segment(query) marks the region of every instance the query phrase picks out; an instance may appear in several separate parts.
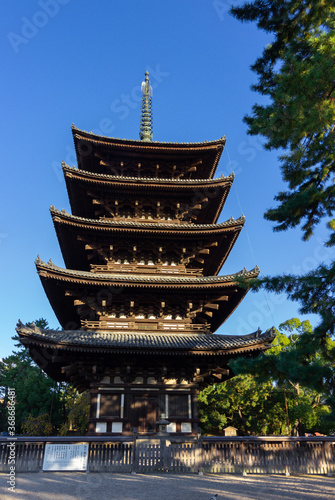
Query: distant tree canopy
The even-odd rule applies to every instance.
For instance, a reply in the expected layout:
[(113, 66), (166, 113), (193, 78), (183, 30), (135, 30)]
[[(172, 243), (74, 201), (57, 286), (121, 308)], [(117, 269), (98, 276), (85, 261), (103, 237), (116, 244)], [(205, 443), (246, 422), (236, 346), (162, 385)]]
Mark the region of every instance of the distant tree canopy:
[[(32, 360), (27, 349), (20, 343), (17, 335), (12, 337), (18, 350), (0, 361), (0, 431), (7, 431), (7, 413), (8, 389), (15, 389), (15, 411), (16, 433), (25, 433), (29, 435), (57, 434), (61, 428), (64, 435), (69, 430), (80, 429), (84, 433), (87, 426), (88, 418), (87, 408), (81, 407), (80, 415), (69, 416), (70, 412), (74, 412), (74, 408), (84, 400), (84, 396), (79, 394), (67, 384), (55, 382), (42, 371)], [(48, 322), (42, 318), (35, 321), (36, 326), (44, 329), (48, 328)], [(87, 404), (89, 407), (89, 397), (85, 394)], [(28, 322), (27, 326), (32, 325)]]
[[(230, 425), (237, 427), (239, 435), (294, 435), (318, 432), (326, 434), (335, 431), (335, 420), (329, 404), (329, 395), (334, 395), (335, 367), (330, 365), (323, 357), (322, 352), (315, 352), (302, 358), (300, 343), (304, 343), (305, 336), (313, 334), (310, 323), (293, 318), (280, 325), (271, 349), (260, 355), (256, 361), (244, 359), (229, 364), (240, 374), (225, 382), (209, 387), (202, 391), (199, 397), (199, 412), (202, 430), (210, 434), (223, 434), (223, 429)], [(305, 369), (307, 362), (314, 372), (313, 389), (309, 381), (304, 378), (311, 372)], [(335, 343), (328, 338), (329, 348), (334, 348)], [(323, 375), (326, 371), (329, 377), (324, 381)]]

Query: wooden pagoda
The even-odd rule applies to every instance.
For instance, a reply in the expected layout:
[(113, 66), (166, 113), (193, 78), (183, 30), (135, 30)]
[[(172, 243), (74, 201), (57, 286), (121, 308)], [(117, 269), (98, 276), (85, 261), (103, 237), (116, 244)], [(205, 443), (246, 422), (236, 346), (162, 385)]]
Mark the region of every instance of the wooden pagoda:
[(78, 169), (62, 163), (72, 214), (51, 207), (50, 211), (65, 263), (65, 269), (36, 258), (37, 270), (48, 298), (62, 327), (57, 331), (29, 328), (19, 323), (17, 329), (22, 343), (27, 346), (33, 359), (53, 380), (70, 382), (80, 391), (91, 390), (90, 434), (113, 435), (156, 434), (158, 421), (163, 414), (169, 421), (168, 431), (175, 435), (192, 435), (198, 431), (197, 396), (200, 389), (213, 382), (222, 382), (231, 376), (228, 365), (229, 360), (237, 356), (252, 356), (268, 348), (274, 336), (272, 331), (241, 336), (213, 334), (236, 308), (247, 292), (236, 281), (237, 276), (257, 277), (258, 268), (231, 275), (218, 275), (244, 224), (244, 217), (217, 222), (233, 181), (233, 175), (213, 179), (225, 142), (225, 138), (210, 142), (194, 143), (165, 143), (152, 141), (151, 94), (149, 79), (147, 74), (142, 86), (143, 93), (140, 141), (101, 137), (72, 127)]

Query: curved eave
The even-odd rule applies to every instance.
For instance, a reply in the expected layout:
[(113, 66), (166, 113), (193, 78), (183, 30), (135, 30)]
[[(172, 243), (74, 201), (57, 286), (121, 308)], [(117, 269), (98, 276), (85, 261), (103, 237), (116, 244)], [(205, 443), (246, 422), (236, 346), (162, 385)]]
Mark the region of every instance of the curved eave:
[(259, 273), (258, 266), (249, 271), (244, 270), (230, 275), (220, 276), (193, 277), (159, 276), (149, 276), (137, 275), (127, 276), (129, 275), (108, 274), (108, 275), (75, 270), (65, 269), (57, 266), (51, 262), (45, 264), (41, 259), (37, 258), (36, 263), (37, 270), (40, 276), (83, 284), (91, 284), (99, 286), (112, 286), (131, 287), (136, 286), (154, 288), (174, 287), (183, 289), (195, 287), (206, 288), (221, 287), (232, 285), (236, 286), (236, 280), (239, 278), (256, 278)]
[[(194, 143), (181, 143), (131, 140), (106, 137), (83, 131), (72, 125), (72, 131), (76, 154), (79, 168), (87, 169), (93, 158), (93, 149), (107, 152), (109, 158), (120, 157), (120, 156), (134, 158), (138, 161), (154, 158), (157, 161), (168, 161), (176, 158), (185, 160), (189, 159), (193, 161), (202, 159), (203, 163), (197, 172), (197, 177), (205, 178), (209, 178), (213, 176), (218, 165), (226, 140), (225, 136), (215, 141), (209, 141)], [(83, 148), (82, 144), (87, 144)]]
[(216, 224), (182, 224), (166, 223), (162, 222), (156, 223), (144, 222), (146, 223), (127, 221), (129, 220), (122, 221), (102, 220), (98, 219), (81, 217), (70, 214), (64, 210), (59, 210), (52, 206), (50, 210), (53, 220), (58, 219), (63, 223), (73, 224), (77, 227), (89, 227), (93, 229), (99, 228), (105, 230), (134, 231), (143, 231), (147, 234), (158, 232), (169, 234), (174, 234), (182, 233), (186, 235), (191, 234), (195, 234), (201, 236), (207, 233), (211, 234), (215, 231), (219, 232), (245, 225), (245, 218), (243, 215), (235, 220), (232, 216), (229, 220)]
[(258, 350), (262, 347), (267, 348), (269, 343), (275, 338), (275, 330), (271, 329), (263, 334), (259, 330), (251, 334), (240, 336), (236, 335), (196, 334), (153, 334), (125, 333), (101, 332), (77, 330), (47, 330), (36, 327), (27, 327), (19, 323), (16, 329), (20, 337), (47, 347), (53, 345), (57, 348), (100, 350), (104, 352), (118, 351), (123, 349), (138, 352), (157, 350), (166, 352), (170, 354), (220, 354), (231, 354), (242, 349)]
[[(101, 264), (100, 260), (88, 262), (85, 250), (85, 241), (97, 241), (103, 245), (111, 245), (115, 240), (124, 239), (135, 242), (141, 239), (147, 239), (158, 245), (159, 240), (188, 241), (218, 241), (218, 246), (212, 249), (210, 255), (205, 255), (204, 275), (216, 275), (219, 271), (227, 258), (245, 222), (244, 215), (236, 220), (232, 219), (220, 224), (208, 225), (155, 224), (99, 221), (95, 219), (89, 219), (73, 216), (65, 212), (52, 208), (50, 210), (65, 264), (67, 268), (76, 268), (82, 270), (90, 270), (89, 264)], [(99, 253), (95, 258), (99, 259)], [(82, 235), (83, 239), (77, 238)]]
[(64, 162), (62, 162), (62, 169), (65, 177), (74, 177), (78, 179), (82, 179), (88, 182), (101, 184), (112, 183), (116, 185), (121, 184), (144, 184), (155, 189), (161, 186), (168, 186), (172, 188), (193, 188), (198, 187), (208, 188), (208, 186), (226, 183), (231, 184), (235, 178), (233, 171), (230, 175), (212, 179), (170, 179), (166, 178), (121, 176), (92, 172), (79, 169), (75, 167), (71, 167)]
[[(192, 297), (205, 298), (210, 302), (217, 299), (223, 295), (227, 296), (227, 300), (221, 303), (218, 310), (213, 311), (210, 321), (212, 331), (216, 330), (232, 313), (247, 293), (246, 289), (238, 286), (236, 281), (237, 277), (252, 278), (257, 277), (259, 272), (258, 267), (248, 272), (244, 271), (233, 275), (212, 277), (172, 277), (133, 275), (129, 276), (112, 274), (107, 275), (95, 274), (89, 272), (64, 269), (58, 267), (51, 263), (47, 264), (38, 259), (36, 263), (37, 270), (48, 298), (60, 323), (64, 327), (71, 322), (80, 326), (79, 317), (73, 302), (73, 294), (85, 289), (85, 295), (97, 298), (97, 293), (106, 290), (111, 290), (120, 297), (120, 294), (149, 294), (162, 295), (162, 300), (173, 300), (176, 293), (186, 293), (190, 301)], [(73, 293), (69, 293), (72, 289)]]
[(233, 175), (219, 179), (202, 182), (184, 182), (149, 179), (124, 178), (97, 174), (92, 174), (67, 167), (63, 167), (66, 185), (72, 212), (73, 214), (91, 218), (95, 217), (96, 206), (92, 204), (92, 198), (113, 199), (127, 199), (136, 197), (159, 201), (166, 198), (170, 200), (175, 198), (176, 202), (195, 205), (205, 197), (209, 200), (193, 213), (197, 218), (197, 223), (209, 222), (216, 223), (229, 193), (234, 177)]
[[(69, 363), (73, 364), (73, 355), (80, 362), (95, 364), (98, 356), (99, 362), (111, 363), (114, 358), (122, 355), (139, 357), (143, 356), (149, 360), (154, 356), (156, 361), (175, 357), (193, 359), (196, 363), (201, 358), (210, 358), (216, 362), (227, 363), (229, 359), (242, 355), (253, 356), (271, 347), (271, 343), (276, 336), (273, 328), (263, 334), (259, 331), (249, 335), (239, 336), (203, 335), (199, 336), (171, 335), (146, 335), (130, 334), (116, 335), (110, 332), (85, 332), (81, 330), (61, 331), (43, 330), (36, 327), (28, 328), (19, 322), (16, 329), (21, 342), (29, 351), (32, 358), (49, 376), (58, 381), (70, 381), (63, 366)], [(84, 379), (77, 383), (84, 389), (87, 383)]]

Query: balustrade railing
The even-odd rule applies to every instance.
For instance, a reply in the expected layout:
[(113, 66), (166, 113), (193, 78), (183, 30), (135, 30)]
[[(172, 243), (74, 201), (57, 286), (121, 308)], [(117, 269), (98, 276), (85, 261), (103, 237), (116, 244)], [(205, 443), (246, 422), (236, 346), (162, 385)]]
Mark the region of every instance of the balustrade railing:
[[(45, 443), (60, 444), (89, 443), (88, 465), (87, 470), (93, 472), (134, 472), (149, 473), (158, 472), (181, 473), (197, 473), (280, 474), (322, 474), (335, 475), (335, 437), (300, 437), (294, 438), (278, 436), (274, 437), (233, 437), (205, 438), (191, 441), (185, 437), (182, 441), (174, 440), (172, 436), (160, 439), (150, 438), (143, 440), (139, 439), (105, 436), (107, 437), (82, 436), (84, 437), (15, 437), (15, 472), (42, 471)], [(0, 442), (0, 472), (8, 472), (13, 454), (9, 445), (14, 439), (1, 437)]]
[(84, 320), (80, 322), (83, 329), (90, 330), (112, 330), (116, 331), (121, 330), (126, 330), (130, 331), (133, 330), (137, 332), (142, 331), (172, 332), (195, 333), (209, 333), (209, 325), (200, 324), (184, 323), (176, 321), (166, 321), (168, 322), (153, 320), (141, 320), (131, 321), (125, 318), (121, 318), (114, 320), (106, 320), (94, 321)]
[(199, 276), (202, 274), (200, 269), (192, 268), (187, 268), (184, 266), (173, 266), (151, 265), (115, 264), (111, 265), (91, 265), (91, 273), (116, 273), (139, 274), (157, 274), (162, 275)]

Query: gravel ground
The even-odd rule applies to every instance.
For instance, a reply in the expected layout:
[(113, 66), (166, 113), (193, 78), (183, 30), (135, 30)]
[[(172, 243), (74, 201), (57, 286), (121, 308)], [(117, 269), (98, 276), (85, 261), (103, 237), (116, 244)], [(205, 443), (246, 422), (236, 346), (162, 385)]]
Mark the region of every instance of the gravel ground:
[(245, 477), (236, 475), (141, 475), (104, 473), (48, 472), (38, 473), (21, 473), (17, 475), (15, 492), (8, 491), (6, 482), (8, 478), (5, 474), (0, 474), (0, 496), (2, 500), (16, 499), (35, 500), (39, 499), (56, 500), (92, 499), (97, 500), (113, 499), (130, 500), (150, 499), (155, 500), (209, 500), (214, 494), (218, 494), (217, 500), (252, 500), (256, 499), (269, 500), (322, 500), (335, 499), (335, 478), (322, 476), (295, 476), (287, 477), (275, 475), (249, 475)]

